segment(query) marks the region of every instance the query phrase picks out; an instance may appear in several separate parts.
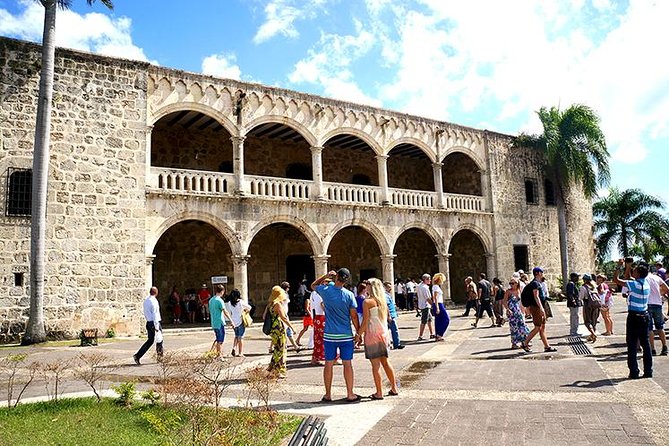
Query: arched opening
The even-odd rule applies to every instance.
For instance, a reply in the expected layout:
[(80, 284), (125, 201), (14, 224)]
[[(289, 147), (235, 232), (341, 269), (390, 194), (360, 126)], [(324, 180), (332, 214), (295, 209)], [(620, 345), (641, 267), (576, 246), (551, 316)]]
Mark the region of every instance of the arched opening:
[(335, 234), (330, 243), (328, 249), (328, 253), (330, 256), (328, 263), (330, 269), (336, 269), (344, 267), (348, 268), (351, 272), (352, 277), (350, 282), (354, 285), (361, 280), (372, 277), (376, 277), (382, 279), (381, 251), (376, 241), (370, 233), (364, 228), (357, 226), (351, 226), (342, 229)]
[(151, 165), (157, 167), (218, 172), (229, 170), (221, 170), (221, 166), (232, 166), (232, 143), (230, 139), (231, 135), (220, 123), (211, 117), (200, 112), (189, 110), (183, 110), (168, 114), (156, 122), (153, 128), (151, 136)]
[(324, 149), (322, 153), (323, 180), (328, 182), (379, 186), (378, 165), (375, 157), (375, 153), (369, 145), (361, 139), (352, 135), (343, 134), (332, 137), (323, 145)]
[(443, 161), (442, 174), (442, 180), (444, 192), (448, 193), (472, 195), (482, 196), (482, 182), (480, 170), (474, 160), (465, 154), (458, 152), (454, 152), (445, 157)]
[(248, 278), (249, 300), (257, 306), (261, 312), (273, 286), (285, 281), (289, 282), (291, 286), (289, 293), (291, 301), (290, 308), (291, 313), (298, 314), (301, 308), (301, 304), (295, 297), (300, 282), (306, 280), (309, 286), (315, 278), (313, 255), (313, 250), (306, 236), (295, 227), (285, 223), (274, 223), (260, 230), (254, 237), (249, 247)]
[(393, 253), (396, 255), (394, 262), (394, 270), (395, 278), (406, 280), (411, 277), (418, 283), (422, 275), (426, 273), (432, 275), (438, 272), (438, 267), (437, 250), (432, 239), (424, 230), (416, 228), (410, 228), (402, 233), (396, 242)]
[(471, 276), (476, 281), (478, 281), (478, 275), (482, 272), (487, 272), (487, 264), (484, 245), (478, 235), (469, 230), (460, 230), (452, 238), (449, 247), (450, 258), (449, 263), (451, 298), (455, 303), (462, 303), (466, 301), (464, 281), (467, 276)]
[[(231, 248), (224, 236), (215, 228), (209, 224), (198, 220), (188, 220), (176, 224), (168, 229), (159, 239), (154, 249), (155, 258), (152, 265), (154, 285), (158, 287), (163, 320), (168, 324), (174, 320), (173, 303), (169, 302), (169, 298), (173, 285), (182, 297), (195, 295), (200, 289), (202, 284), (206, 284), (211, 293), (213, 288), (210, 277), (217, 276), (228, 276), (228, 290), (234, 289), (234, 269), (231, 259)], [(186, 313), (182, 310), (182, 320), (187, 321)], [(200, 311), (196, 315), (196, 321), (200, 321)]]
[(312, 180), (311, 154), (310, 145), (302, 135), (293, 128), (283, 124), (270, 122), (259, 125), (248, 132), (244, 144), (244, 169), (246, 174), (253, 175), (283, 178), (289, 178), (301, 180)]
[(428, 191), (434, 191), (434, 178), (432, 164), (428, 156), (418, 147), (412, 144), (402, 143), (393, 148), (389, 153), (389, 157), (387, 161), (388, 181), (389, 187), (393, 188), (417, 190)]

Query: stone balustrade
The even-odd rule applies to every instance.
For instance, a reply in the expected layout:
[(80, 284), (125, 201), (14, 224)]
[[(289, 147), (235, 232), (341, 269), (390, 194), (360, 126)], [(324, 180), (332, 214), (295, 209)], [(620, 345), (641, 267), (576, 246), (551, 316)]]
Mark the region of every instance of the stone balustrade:
[[(235, 183), (233, 174), (212, 172), (152, 167), (148, 181), (148, 188), (179, 193), (213, 195), (219, 196), (232, 195)], [(265, 199), (294, 200), (309, 200), (317, 198), (312, 196), (313, 181), (245, 175), (246, 190), (250, 196), (261, 197)], [(336, 183), (323, 183), (323, 199), (327, 202), (363, 205), (381, 205), (381, 188), (376, 186), (366, 186)], [(391, 188), (389, 192), (390, 206), (430, 209), (438, 208), (438, 196), (436, 192), (397, 189)], [(444, 209), (458, 211), (485, 212), (485, 201), (483, 197), (478, 196), (444, 193)]]

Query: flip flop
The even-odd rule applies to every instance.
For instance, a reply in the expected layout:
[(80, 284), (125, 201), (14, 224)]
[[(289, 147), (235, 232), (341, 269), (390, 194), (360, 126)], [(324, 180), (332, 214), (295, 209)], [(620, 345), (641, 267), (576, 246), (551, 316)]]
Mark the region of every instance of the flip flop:
[(379, 397), (380, 396), (376, 396), (376, 394), (371, 394), (368, 398), (372, 400), (383, 400), (384, 398), (383, 396)]
[(323, 396), (320, 401), (321, 402), (332, 402), (332, 399), (331, 398), (327, 398), (324, 396)]
[(387, 395), (390, 396), (397, 396), (399, 395), (398, 392), (394, 392), (391, 390), (390, 390)]
[(354, 399), (350, 399), (346, 398), (344, 399), (346, 403), (356, 403), (360, 402), (362, 398), (361, 396), (356, 394), (356, 396)]

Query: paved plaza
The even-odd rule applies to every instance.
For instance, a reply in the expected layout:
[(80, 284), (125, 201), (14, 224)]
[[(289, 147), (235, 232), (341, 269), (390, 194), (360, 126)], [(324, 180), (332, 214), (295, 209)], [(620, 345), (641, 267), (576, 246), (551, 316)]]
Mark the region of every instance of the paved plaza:
[[(419, 319), (409, 312), (402, 313), (399, 322), (401, 337), (408, 347), (391, 352), (391, 360), (401, 381), (400, 395), (379, 401), (364, 400), (353, 405), (335, 399), (345, 397), (342, 367), (336, 365), (332, 403), (322, 403), (322, 368), (309, 366), (310, 350), (288, 353), (288, 376), (272, 395), (272, 404), (278, 410), (291, 413), (317, 415), (325, 420), (331, 445), (369, 444), (512, 445), (533, 444), (550, 445), (669, 444), (667, 391), (669, 387), (669, 357), (654, 357), (654, 379), (627, 380), (626, 353), (624, 342), (624, 307), (619, 297), (615, 310), (615, 335), (598, 339), (589, 355), (576, 355), (568, 343), (568, 310), (563, 303), (553, 304), (555, 317), (549, 320), (547, 331), (551, 343), (558, 348), (558, 353), (544, 353), (538, 337), (534, 340), (534, 354), (509, 349), (508, 326), (472, 329), (472, 318), (460, 317), (461, 309), (450, 309), (452, 320), (444, 342), (416, 342)], [(26, 351), (30, 361), (51, 362), (78, 355), (82, 351), (103, 351), (119, 368), (114, 372), (113, 381), (135, 380), (144, 386), (159, 373), (154, 359), (148, 353), (140, 367), (133, 364), (132, 355), (144, 340), (140, 339), (120, 339), (87, 348), (55, 346), (0, 348), (0, 356)], [(268, 341), (257, 325), (246, 332), (246, 358), (233, 358), (232, 364), (242, 378), (245, 369), (269, 362)], [(164, 337), (166, 351), (207, 352), (214, 337), (208, 330), (186, 330), (172, 331)], [(354, 357), (356, 393), (366, 396), (374, 392), (370, 366), (361, 350)], [(237, 406), (248, 393), (241, 379), (227, 389), (225, 404)], [(86, 392), (84, 383), (67, 381), (64, 393)], [(45, 386), (32, 385), (26, 397), (41, 398)], [(229, 353), (232, 333), (229, 329), (224, 350)]]

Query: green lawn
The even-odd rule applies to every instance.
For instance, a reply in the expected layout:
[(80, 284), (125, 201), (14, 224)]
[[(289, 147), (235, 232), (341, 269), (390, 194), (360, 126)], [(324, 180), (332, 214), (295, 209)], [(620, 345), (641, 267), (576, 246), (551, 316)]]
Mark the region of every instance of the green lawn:
[[(12, 409), (4, 408), (0, 409), (0, 445), (5, 446), (36, 445), (61, 445), (65, 446), (92, 445), (136, 446), (141, 445), (167, 445), (181, 443), (175, 436), (183, 436), (183, 427), (187, 431), (189, 424), (182, 422), (185, 418), (184, 414), (158, 405), (154, 406), (138, 405), (132, 408), (126, 408), (116, 405), (112, 399), (105, 399), (98, 404), (92, 397), (31, 404), (24, 404)], [(250, 410), (235, 409), (223, 411), (216, 420), (218, 426), (231, 424), (244, 427), (228, 434), (231, 438), (224, 438), (212, 444), (260, 444), (271, 445), (280, 443), (281, 439), (291, 434), (300, 422), (296, 417), (257, 412)], [(160, 434), (146, 419), (171, 420), (171, 431), (167, 434)], [(209, 409), (203, 409), (211, 416), (214, 412)]]

